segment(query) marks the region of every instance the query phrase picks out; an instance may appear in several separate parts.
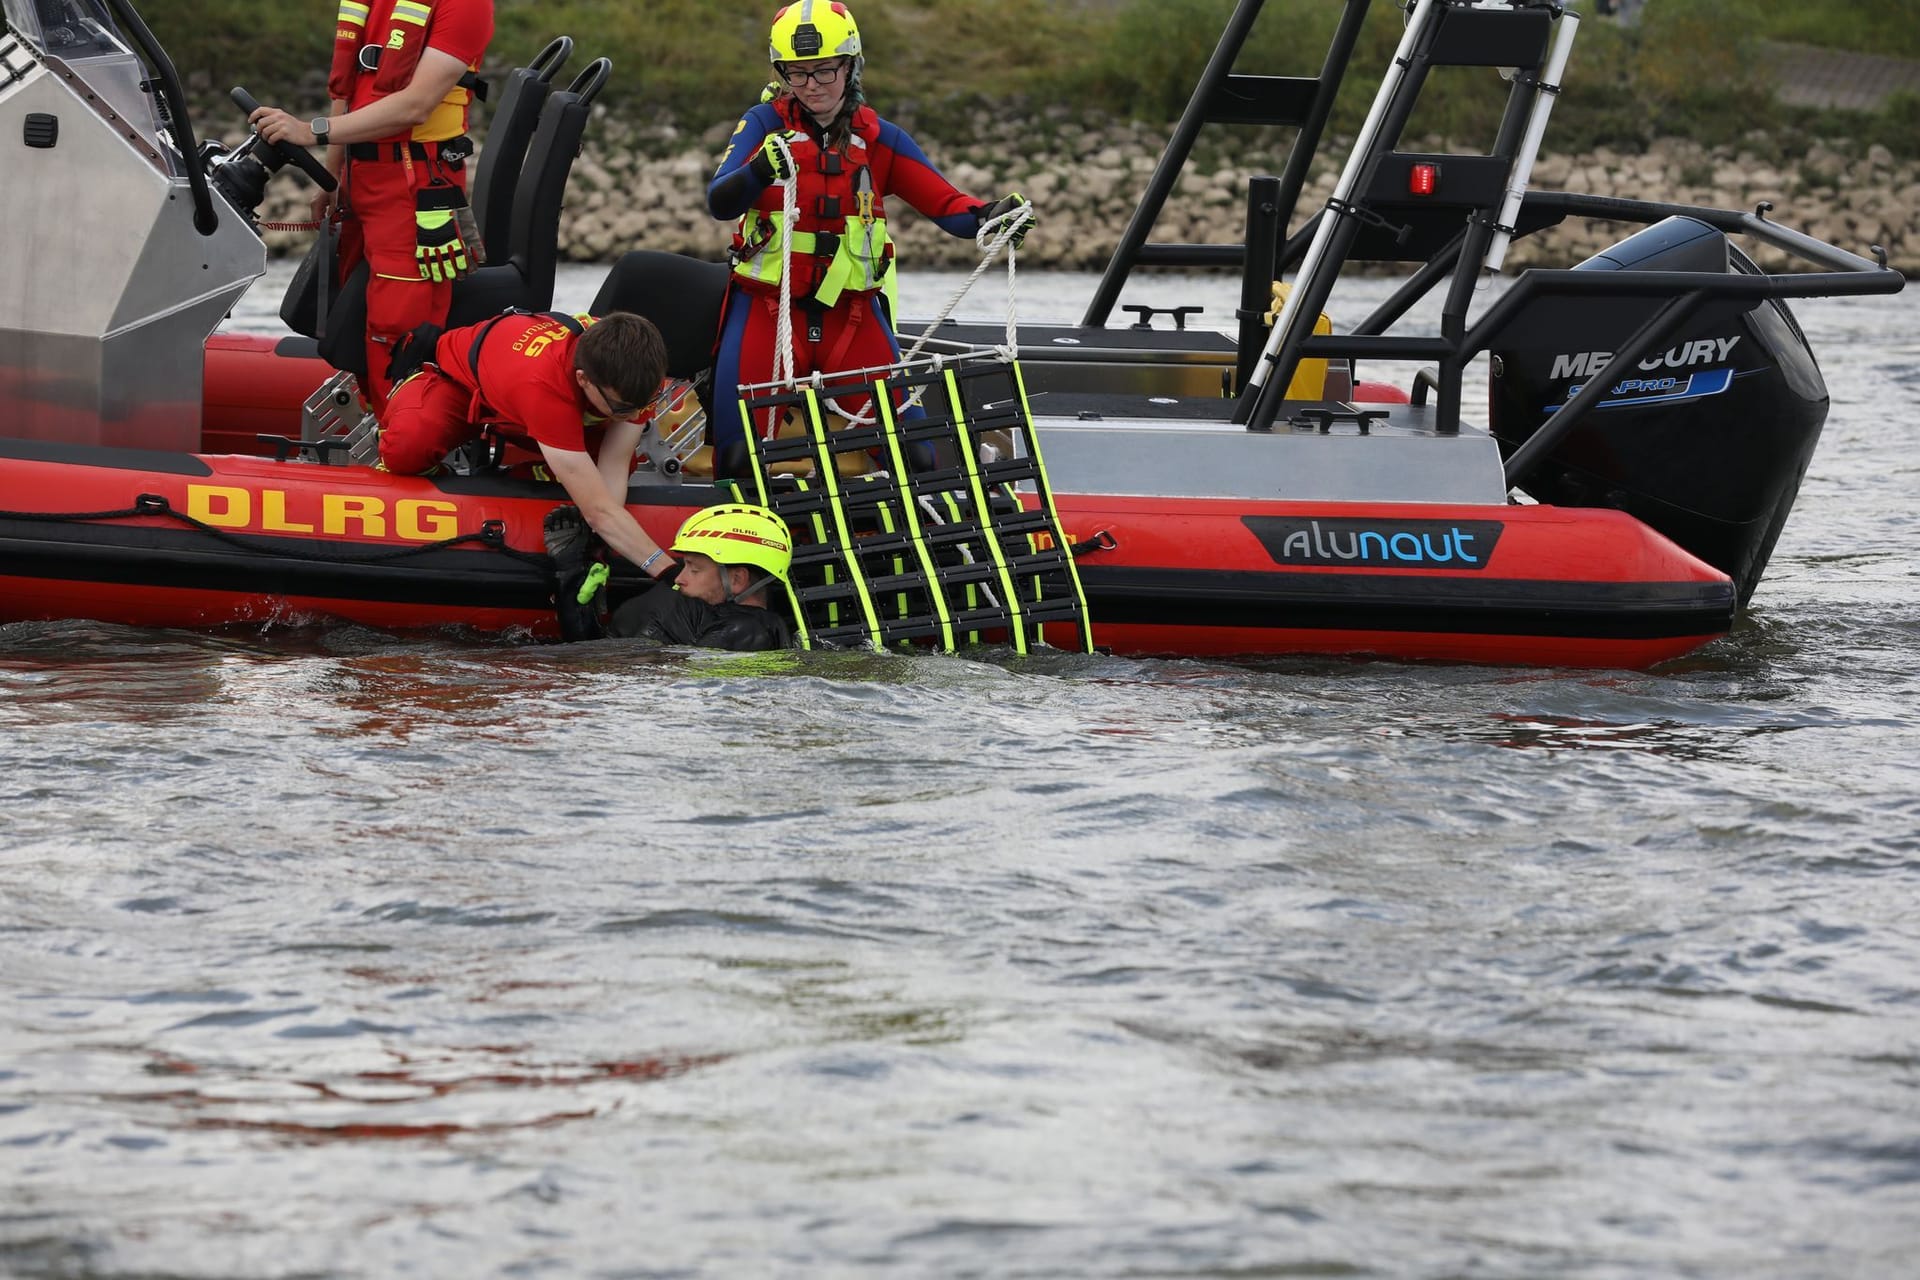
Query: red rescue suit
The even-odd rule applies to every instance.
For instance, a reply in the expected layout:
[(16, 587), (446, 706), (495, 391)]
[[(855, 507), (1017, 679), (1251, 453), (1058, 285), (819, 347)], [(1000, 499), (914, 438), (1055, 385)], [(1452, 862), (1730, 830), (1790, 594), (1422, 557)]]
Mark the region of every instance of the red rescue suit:
[[(371, 264), (367, 292), (367, 396), (378, 412), (389, 390), (387, 367), (397, 341), (420, 326), (444, 324), (452, 301), (452, 283), (424, 279), (416, 254), (416, 193), (430, 185), (447, 184), (466, 190), (465, 159), (472, 146), (464, 141), (471, 90), (457, 84), (419, 126), (374, 143), (349, 144), (340, 182), (341, 231), (340, 266), (342, 280), (364, 259)], [(477, 70), (494, 30), (493, 0), (341, 0), (329, 84), (330, 96), (352, 112), (408, 86), (426, 49), (439, 50)]]
[(597, 454), (606, 426), (574, 378), (574, 354), (579, 335), (596, 321), (590, 314), (510, 313), (446, 332), (437, 341), (432, 363), (394, 387), (381, 418), (380, 454), (383, 467), (398, 474), (424, 474), (436, 467), (449, 452), (479, 437), (488, 426), (500, 437), (537, 454), (540, 445)]
[[(791, 250), (795, 375), (885, 366), (898, 359), (898, 347), (882, 300), (892, 285), (893, 244), (887, 228), (884, 196), (901, 198), (951, 235), (972, 236), (984, 205), (956, 189), (935, 170), (910, 136), (863, 104), (855, 109), (844, 148), (823, 147), (820, 127), (792, 95), (782, 94), (744, 115), (708, 191), (709, 210), (717, 217), (738, 216), (733, 253), (734, 269), (716, 351), (715, 388), (721, 407), (731, 387), (771, 379), (775, 366), (786, 190), (782, 184), (764, 186), (750, 176), (750, 161), (769, 134), (783, 135), (794, 162), (795, 223)], [(742, 436), (737, 412), (720, 407), (713, 417), (715, 447), (724, 449)], [(871, 396), (858, 396), (840, 407), (851, 413), (871, 413)], [(766, 434), (773, 424), (760, 422), (754, 429)]]

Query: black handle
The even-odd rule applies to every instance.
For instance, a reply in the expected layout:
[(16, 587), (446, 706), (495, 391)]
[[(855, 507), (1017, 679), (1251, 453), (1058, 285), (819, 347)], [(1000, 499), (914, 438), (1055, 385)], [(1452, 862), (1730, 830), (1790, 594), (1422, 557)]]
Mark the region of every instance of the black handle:
[[(337, 189), (337, 178), (305, 148), (282, 142), (268, 142), (262, 137), (261, 142), (281, 160), (295, 164), (325, 192)], [(231, 98), (249, 118), (260, 107), (260, 103), (241, 87), (236, 86), (230, 90)]]

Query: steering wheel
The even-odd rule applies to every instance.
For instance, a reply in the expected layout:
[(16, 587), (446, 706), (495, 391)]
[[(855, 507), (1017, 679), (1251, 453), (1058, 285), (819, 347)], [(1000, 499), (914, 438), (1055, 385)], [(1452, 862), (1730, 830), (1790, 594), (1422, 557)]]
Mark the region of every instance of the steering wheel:
[[(293, 163), (324, 191), (337, 190), (337, 178), (305, 148), (282, 142), (269, 142), (255, 132), (255, 136), (264, 148), (284, 163)], [(231, 98), (249, 118), (262, 105), (242, 88), (234, 87), (230, 92)]]

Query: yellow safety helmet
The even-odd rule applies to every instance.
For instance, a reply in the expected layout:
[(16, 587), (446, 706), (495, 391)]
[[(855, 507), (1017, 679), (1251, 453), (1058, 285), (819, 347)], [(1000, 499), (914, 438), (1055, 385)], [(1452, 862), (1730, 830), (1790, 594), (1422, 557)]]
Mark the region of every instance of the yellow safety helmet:
[(770, 62), (775, 64), (843, 56), (859, 58), (862, 51), (860, 35), (853, 16), (846, 5), (830, 0), (797, 0), (778, 11), (773, 22), (770, 41)]
[(766, 507), (747, 504), (723, 504), (706, 508), (689, 517), (681, 526), (670, 548), (673, 552), (702, 554), (725, 566), (740, 565), (761, 569), (786, 584), (792, 557), (792, 542), (789, 530), (782, 518)]

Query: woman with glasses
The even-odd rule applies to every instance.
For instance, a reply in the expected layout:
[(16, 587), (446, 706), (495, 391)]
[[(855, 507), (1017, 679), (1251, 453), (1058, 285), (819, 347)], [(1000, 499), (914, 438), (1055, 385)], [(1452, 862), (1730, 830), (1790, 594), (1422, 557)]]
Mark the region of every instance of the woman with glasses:
[[(952, 235), (971, 238), (983, 224), (1025, 204), (1018, 194), (986, 203), (956, 189), (932, 166), (912, 137), (867, 106), (861, 87), (862, 45), (855, 19), (845, 4), (799, 0), (776, 13), (768, 51), (776, 80), (739, 122), (708, 190), (708, 208), (717, 219), (737, 219), (730, 257), (733, 266), (716, 355), (712, 431), (717, 474), (736, 475), (745, 470), (744, 429), (732, 395), (735, 386), (768, 381), (774, 376), (788, 187), (794, 198), (790, 291), (794, 374), (800, 376), (889, 365), (900, 357), (889, 313), (894, 249), (887, 227), (884, 198), (901, 199)], [(871, 414), (870, 396), (839, 407), (861, 417)], [(754, 423), (764, 437), (778, 424)]]

